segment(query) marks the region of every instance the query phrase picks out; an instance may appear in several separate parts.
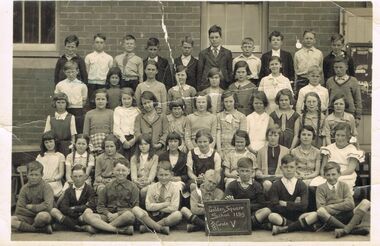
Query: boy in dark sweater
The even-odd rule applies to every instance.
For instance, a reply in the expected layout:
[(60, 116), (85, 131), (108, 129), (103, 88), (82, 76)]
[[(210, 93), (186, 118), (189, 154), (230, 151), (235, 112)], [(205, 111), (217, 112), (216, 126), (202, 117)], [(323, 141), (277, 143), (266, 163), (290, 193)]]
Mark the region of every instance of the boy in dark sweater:
[(15, 213), (15, 215), (11, 217), (11, 228), (21, 232), (44, 232), (48, 234), (52, 234), (51, 217), (49, 213), (53, 206), (54, 198), (53, 191), (49, 184), (45, 183), (42, 179), (43, 175), (43, 165), (37, 161), (33, 161), (27, 164), (27, 173), (28, 183), (24, 185), (21, 189), (17, 203)]

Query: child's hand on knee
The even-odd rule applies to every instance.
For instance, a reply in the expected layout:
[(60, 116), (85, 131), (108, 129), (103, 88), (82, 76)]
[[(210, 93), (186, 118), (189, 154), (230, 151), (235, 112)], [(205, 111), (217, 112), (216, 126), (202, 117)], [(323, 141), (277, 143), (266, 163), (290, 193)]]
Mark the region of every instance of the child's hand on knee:
[(234, 200), (234, 197), (230, 195), (229, 195), (225, 197), (225, 200)]

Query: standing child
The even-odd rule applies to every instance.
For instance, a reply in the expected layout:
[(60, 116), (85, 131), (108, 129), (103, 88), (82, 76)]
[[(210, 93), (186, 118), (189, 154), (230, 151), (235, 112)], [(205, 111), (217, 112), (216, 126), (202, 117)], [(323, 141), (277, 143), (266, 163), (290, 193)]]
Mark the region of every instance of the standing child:
[(233, 92), (228, 90), (223, 92), (222, 97), (222, 103), (224, 111), (218, 113), (217, 118), (217, 138), (216, 143), (218, 152), (224, 157), (230, 152), (234, 149), (234, 144), (232, 140), (236, 131), (238, 130), (247, 131), (247, 125), (246, 116), (242, 113), (236, 110), (236, 105), (238, 101), (237, 95)]
[(130, 87), (134, 92), (136, 89), (138, 84), (143, 82), (143, 74), (144, 72), (142, 59), (134, 53), (136, 46), (136, 38), (130, 34), (126, 34), (123, 39), (123, 46), (124, 52), (121, 54), (116, 56), (114, 60), (114, 65), (118, 67), (122, 73), (122, 77), (120, 81), (121, 88)]
[(238, 100), (236, 102), (238, 111), (239, 111), (245, 115), (248, 115), (253, 112), (252, 107), (249, 103), (250, 98), (253, 92), (257, 91), (257, 87), (248, 79), (248, 77), (251, 73), (248, 65), (247, 62), (243, 61), (239, 61), (235, 64), (234, 69), (234, 77), (237, 81), (230, 85), (228, 88), (230, 90), (237, 94), (237, 96)]
[(86, 84), (88, 80), (87, 76), (86, 66), (83, 58), (77, 54), (77, 49), (79, 45), (79, 38), (75, 35), (70, 35), (65, 38), (64, 42), (65, 50), (64, 54), (60, 57), (58, 59), (55, 67), (54, 80), (55, 84), (63, 80), (67, 77), (63, 70), (64, 66), (67, 61), (73, 61), (78, 64), (79, 72), (77, 75), (77, 79), (81, 81)]
[(157, 114), (156, 107), (158, 103), (156, 98), (152, 92), (148, 91), (144, 91), (141, 96), (141, 103), (143, 108), (142, 113), (136, 116), (135, 123), (135, 136), (137, 137), (145, 133), (151, 135), (153, 145), (151, 147), (156, 151), (163, 150), (165, 146), (166, 137), (168, 132), (168, 123), (167, 118), (165, 114)]
[(140, 114), (140, 110), (138, 109), (133, 90), (130, 88), (123, 88), (121, 91), (121, 99), (122, 105), (115, 108), (113, 116), (114, 125), (113, 126), (113, 132), (115, 136), (119, 139), (122, 145), (119, 152), (129, 160), (133, 154), (134, 150), (134, 147), (136, 139), (134, 129), (134, 125), (136, 117)]
[(64, 175), (65, 158), (63, 154), (57, 151), (57, 143), (56, 138), (53, 132), (49, 131), (43, 134), (41, 143), (40, 147), (41, 151), (39, 155), (37, 156), (36, 161), (40, 162), (43, 166), (44, 171), (43, 174), (43, 180), (50, 185), (53, 191), (55, 197), (59, 197), (62, 193), (62, 179)]
[(261, 60), (253, 54), (253, 51), (255, 47), (254, 45), (254, 41), (251, 37), (247, 37), (242, 40), (241, 49), (244, 52), (232, 60), (232, 68), (235, 68), (236, 63), (240, 61), (244, 61), (248, 64), (251, 74), (247, 77), (250, 81), (256, 85), (258, 85), (259, 79), (259, 73), (261, 69)]
[(113, 58), (108, 54), (104, 51), (105, 46), (106, 36), (100, 33), (94, 34), (94, 51), (86, 56), (85, 59), (86, 69), (88, 73), (88, 94), (90, 98), (90, 102), (93, 106), (94, 95), (92, 94), (97, 90), (101, 88), (105, 88), (106, 79), (108, 71), (113, 65)]
[(96, 153), (100, 153), (102, 150), (101, 145), (104, 139), (108, 134), (112, 133), (113, 127), (113, 111), (106, 108), (108, 100), (108, 97), (106, 89), (98, 89), (95, 93), (95, 100), (96, 108), (86, 113), (85, 117), (83, 134), (90, 136), (90, 142), (92, 146), (92, 152)]
[(121, 71), (118, 67), (112, 67), (109, 71), (107, 75), (106, 81), (106, 85), (108, 98), (108, 107), (113, 110), (118, 106), (120, 105), (121, 99), (121, 94), (120, 83), (122, 78)]
[(320, 84), (322, 80), (322, 71), (320, 67), (316, 66), (311, 66), (308, 71), (307, 77), (309, 81), (309, 84), (304, 87), (300, 89), (298, 96), (296, 107), (296, 109), (297, 113), (301, 114), (304, 107), (304, 103), (305, 95), (310, 92), (314, 92), (317, 93), (321, 101), (321, 111), (325, 114), (327, 111), (329, 104), (329, 94), (328, 90), (324, 87), (320, 85)]
[(270, 125), (277, 124), (281, 130), (280, 135), (279, 144), (288, 148), (292, 147), (292, 143), (294, 140), (294, 134), (299, 131), (298, 127), (295, 123), (298, 118), (299, 118), (299, 114), (292, 109), (292, 105), (294, 105), (294, 101), (292, 91), (288, 89), (282, 89), (276, 94), (275, 101), (278, 106), (278, 108), (270, 114)]
[(54, 133), (57, 139), (58, 147), (57, 151), (61, 153), (65, 156), (70, 152), (69, 147), (73, 142), (74, 138), (77, 133), (75, 123), (75, 117), (66, 111), (68, 104), (68, 96), (64, 93), (58, 93), (53, 96), (53, 106), (56, 110), (53, 116), (48, 114), (45, 127), (44, 132), (51, 131)]
[[(181, 48), (182, 54), (181, 56), (174, 59), (174, 70), (177, 74), (180, 71), (179, 66), (184, 67), (186, 72), (186, 84), (194, 88), (197, 88), (197, 78), (198, 60), (191, 55), (193, 49), (194, 43), (193, 39), (189, 36), (185, 36), (181, 41)], [(179, 83), (177, 78), (177, 84)]]
[(15, 213), (11, 218), (11, 228), (21, 232), (44, 232), (48, 234), (52, 234), (51, 219), (50, 211), (53, 207), (54, 199), (53, 191), (50, 185), (43, 181), (43, 174), (44, 168), (42, 164), (37, 161), (33, 161), (27, 164), (27, 173), (28, 183), (21, 188), (17, 202)]
[(220, 88), (220, 82), (222, 78), (223, 78), (219, 68), (211, 68), (209, 71), (207, 76), (209, 81), (210, 87), (209, 87), (205, 89), (200, 93), (203, 95), (209, 95), (211, 99), (211, 106), (210, 111), (211, 113), (216, 115), (218, 113), (222, 110), (221, 96), (224, 90)]
[(268, 104), (268, 100), (264, 92), (260, 91), (255, 91), (252, 95), (250, 99), (250, 105), (253, 105), (254, 112), (247, 116), (247, 129), (249, 136), (251, 145), (247, 148), (252, 152), (255, 153), (265, 145), (266, 141), (266, 132), (269, 125), (270, 116), (264, 111)]
[[(338, 59), (335, 60), (334, 66), (334, 70), (336, 75), (332, 77), (327, 80), (327, 84), (326, 86), (329, 92), (330, 98), (331, 99), (337, 94), (343, 93), (347, 101), (347, 107), (346, 112), (353, 114), (355, 119), (357, 127), (361, 119), (362, 107), (361, 90), (358, 82), (356, 78), (351, 76), (347, 75), (347, 59)], [(330, 100), (330, 107), (333, 109), (332, 100)]]
[(278, 108), (278, 107), (275, 102), (275, 99), (278, 92), (283, 89), (289, 89), (292, 93), (292, 88), (289, 79), (282, 75), (280, 71), (282, 65), (280, 57), (274, 56), (270, 58), (269, 63), (269, 67), (271, 71), (271, 74), (263, 78), (260, 82), (259, 88), (258, 89), (259, 91), (263, 91), (266, 95), (269, 102), (267, 109), (268, 114), (272, 113), (272, 112)]
[(181, 144), (179, 146), (179, 150), (187, 154), (187, 150), (185, 142), (185, 132), (186, 126), (188, 123), (188, 118), (184, 115), (185, 109), (185, 105), (184, 100), (180, 99), (178, 100), (169, 102), (169, 108), (171, 112), (171, 114), (167, 115), (168, 125), (168, 130), (169, 134), (174, 132), (179, 135), (181, 140)]
[(67, 61), (64, 66), (64, 72), (67, 77), (65, 80), (61, 81), (56, 85), (54, 93), (65, 93), (68, 98), (67, 111), (71, 114), (75, 116), (76, 129), (78, 133), (82, 133), (83, 129), (83, 117), (84, 113), (83, 108), (86, 102), (87, 98), (87, 86), (77, 79), (76, 77), (78, 73), (78, 65), (72, 61)]
[[(196, 111), (194, 113), (187, 116), (188, 120), (188, 124), (186, 125), (185, 132), (185, 137), (187, 149), (190, 150), (194, 149), (197, 145), (196, 146), (195, 136), (197, 132), (201, 129), (205, 129), (209, 130), (213, 139), (216, 139), (217, 120), (216, 116), (208, 111), (211, 107), (211, 100), (210, 96), (206, 95), (206, 96), (199, 95), (194, 98)], [(210, 142), (214, 148), (216, 142)]]
[(174, 85), (170, 66), (168, 60), (158, 55), (158, 53), (160, 49), (159, 45), (159, 41), (156, 37), (152, 37), (148, 39), (146, 49), (148, 53), (148, 57), (143, 60), (143, 64), (145, 69), (144, 81), (145, 80), (149, 79), (146, 70), (149, 61), (154, 61), (157, 65), (156, 64), (157, 71), (155, 75), (154, 79), (164, 84), (167, 92), (173, 85)]
[(222, 89), (227, 89), (231, 82), (232, 66), (232, 55), (231, 51), (221, 46), (222, 38), (222, 30), (220, 26), (214, 25), (208, 29), (209, 40), (211, 45), (207, 48), (203, 50), (199, 53), (198, 70), (198, 74), (197, 78), (198, 84), (197, 91), (201, 91), (210, 86), (209, 85), (207, 75), (209, 71), (212, 67), (218, 67), (222, 73), (223, 77), (220, 83)]
[(186, 106), (184, 112), (188, 115), (192, 113), (193, 113), (193, 99), (196, 95), (196, 90), (193, 86), (185, 84), (187, 83), (187, 69), (186, 67), (182, 65), (178, 65), (176, 68), (176, 72), (175, 76), (177, 84), (168, 90), (168, 103), (181, 99), (184, 100)]
[[(325, 135), (324, 130), (325, 116), (321, 110), (321, 101), (317, 93), (313, 92), (308, 92), (305, 96), (303, 113), (300, 116), (296, 121), (295, 125), (300, 129), (304, 126), (308, 125), (312, 126), (316, 134), (316, 136), (313, 142), (313, 146), (319, 148), (325, 144)], [(298, 144), (299, 137), (298, 134), (300, 132), (294, 132), (294, 136), (292, 144), (291, 149), (295, 148)]]

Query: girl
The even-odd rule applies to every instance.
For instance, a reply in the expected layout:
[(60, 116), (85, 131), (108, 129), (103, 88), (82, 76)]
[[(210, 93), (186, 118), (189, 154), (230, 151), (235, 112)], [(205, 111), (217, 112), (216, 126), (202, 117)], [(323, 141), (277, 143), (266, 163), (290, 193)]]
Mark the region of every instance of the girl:
[(212, 169), (220, 176), (221, 166), (221, 159), (219, 155), (210, 145), (213, 141), (213, 137), (208, 129), (201, 129), (195, 134), (195, 139), (197, 147), (188, 152), (187, 159), (187, 172), (190, 179), (190, 190), (192, 191), (196, 189), (196, 185), (202, 184), (204, 180), (204, 174), (207, 170)]
[(294, 111), (291, 106), (294, 103), (292, 91), (288, 89), (281, 89), (277, 94), (275, 100), (276, 104), (280, 107), (274, 111), (270, 115), (270, 125), (272, 126), (277, 123), (281, 130), (280, 135), (279, 144), (284, 146), (290, 148), (294, 139), (294, 133), (299, 131), (298, 129), (299, 125), (294, 124), (299, 117), (299, 114)]
[(101, 146), (104, 139), (108, 134), (112, 133), (113, 127), (113, 111), (106, 108), (108, 100), (107, 91), (103, 88), (95, 91), (95, 102), (96, 108), (86, 113), (85, 117), (83, 134), (90, 136), (90, 142), (92, 146), (92, 150), (95, 156), (103, 151)]
[(103, 153), (96, 157), (95, 174), (94, 189), (98, 194), (105, 186), (107, 184), (114, 180), (113, 170), (114, 166), (114, 161), (120, 159), (125, 158), (121, 154), (117, 153), (117, 149), (119, 149), (119, 141), (112, 133), (104, 138), (102, 145)]
[(122, 75), (121, 71), (119, 67), (111, 67), (109, 71), (106, 78), (106, 84), (108, 99), (108, 104), (109, 108), (113, 110), (118, 106), (120, 105), (121, 91), (120, 86), (120, 82), (122, 79)]
[(296, 169), (297, 167), (296, 176), (297, 178), (301, 179), (308, 185), (310, 184), (311, 180), (318, 176), (320, 172), (321, 161), (320, 154), (320, 150), (312, 145), (312, 141), (316, 136), (315, 132), (312, 126), (306, 125), (301, 128), (299, 133), (300, 139), (301, 144), (297, 147), (291, 150), (291, 154), (296, 157)]
[(247, 129), (249, 136), (250, 140), (250, 144), (248, 148), (251, 152), (255, 153), (265, 145), (266, 141), (266, 133), (269, 123), (269, 115), (265, 111), (266, 106), (268, 105), (268, 101), (266, 96), (264, 92), (260, 91), (257, 91), (252, 94), (250, 101), (250, 104), (253, 105), (254, 112), (247, 116)]
[(217, 114), (217, 141), (216, 141), (218, 153), (219, 153), (224, 157), (231, 151), (234, 149), (234, 145), (230, 143), (234, 136), (235, 130), (240, 130), (247, 131), (247, 125), (246, 116), (242, 113), (236, 110), (236, 105), (238, 100), (236, 93), (231, 91), (227, 90), (222, 93), (222, 103), (224, 111)]
[(119, 152), (129, 160), (134, 152), (134, 145), (136, 140), (135, 135), (134, 129), (134, 125), (136, 117), (140, 114), (140, 110), (136, 107), (137, 103), (134, 97), (134, 93), (132, 89), (128, 87), (126, 87), (121, 90), (121, 99), (122, 105), (115, 108), (113, 116), (113, 121), (114, 123), (113, 128), (113, 132), (115, 136), (119, 139), (122, 145)]
[(238, 160), (243, 157), (246, 157), (252, 160), (253, 164), (252, 169), (254, 169), (257, 167), (256, 158), (254, 154), (247, 150), (247, 148), (250, 144), (249, 136), (247, 132), (243, 130), (237, 130), (234, 134), (230, 144), (236, 148), (228, 153), (224, 159), (223, 163), (225, 175), (224, 182), (225, 180), (225, 187), (227, 187), (229, 183), (238, 178), (237, 165)]
[(144, 91), (141, 96), (141, 101), (143, 109), (141, 114), (136, 117), (134, 128), (135, 126), (135, 136), (138, 137), (144, 133), (150, 134), (152, 138), (152, 144), (151, 148), (156, 151), (162, 150), (164, 148), (167, 134), (168, 130), (168, 125), (167, 118), (165, 114), (158, 114), (156, 110), (156, 106), (158, 105), (158, 101), (153, 93), (149, 91)]
[(138, 136), (136, 142), (137, 147), (135, 153), (131, 159), (131, 179), (137, 186), (140, 190), (141, 199), (140, 200), (144, 201), (148, 186), (150, 184), (153, 182), (156, 176), (158, 161), (158, 156), (154, 152), (151, 135), (147, 134), (143, 134)]
[(195, 88), (191, 86), (186, 84), (187, 75), (186, 72), (186, 67), (182, 65), (178, 65), (177, 68), (175, 76), (177, 83), (178, 84), (169, 89), (168, 94), (168, 103), (173, 102), (171, 101), (176, 101), (179, 99), (183, 99), (185, 103), (185, 111), (186, 115), (193, 113), (193, 102), (192, 98), (195, 97), (196, 93), (197, 93)]
[(62, 180), (64, 173), (64, 166), (65, 158), (62, 153), (56, 151), (58, 146), (55, 135), (52, 131), (48, 131), (43, 134), (41, 143), (40, 147), (41, 151), (39, 155), (37, 156), (36, 160), (42, 164), (44, 168), (43, 173), (43, 177), (44, 181), (50, 185), (53, 190), (54, 195), (57, 199), (62, 193)]
[(68, 96), (64, 93), (58, 93), (53, 95), (53, 106), (57, 111), (53, 114), (47, 116), (46, 124), (45, 127), (44, 132), (52, 131), (57, 139), (58, 146), (57, 152), (61, 152), (65, 157), (70, 151), (69, 147), (73, 141), (76, 134), (77, 134), (75, 121), (75, 117), (71, 114), (67, 112), (68, 100)]
[(322, 161), (321, 173), (323, 177), (323, 167), (329, 162), (335, 162), (339, 164), (341, 168), (341, 175), (338, 180), (342, 181), (348, 184), (352, 191), (355, 184), (356, 179), (357, 175), (355, 170), (359, 163), (364, 161), (364, 153), (362, 150), (358, 150), (354, 145), (349, 143), (349, 140), (351, 136), (351, 128), (347, 123), (339, 122), (335, 128), (335, 138), (336, 142), (325, 147), (321, 147)]
[(252, 108), (252, 104), (249, 104), (250, 98), (254, 91), (257, 91), (257, 87), (249, 79), (248, 81), (248, 76), (251, 75), (251, 72), (248, 65), (246, 61), (239, 61), (235, 64), (234, 71), (234, 76), (237, 81), (229, 86), (228, 89), (236, 93), (238, 100), (236, 102), (237, 106), (237, 110), (245, 115), (249, 115), (253, 112)]
[(169, 108), (171, 112), (171, 114), (167, 115), (168, 125), (168, 133), (175, 132), (180, 135), (181, 141), (181, 143), (179, 147), (178, 147), (181, 152), (187, 153), (187, 150), (185, 142), (185, 131), (186, 125), (188, 121), (187, 117), (184, 115), (185, 109), (185, 104), (183, 99), (179, 99), (175, 101), (171, 101), (169, 104)]
[(343, 94), (336, 94), (332, 99), (332, 104), (334, 108), (334, 112), (327, 116), (325, 120), (326, 145), (330, 145), (330, 144), (335, 142), (335, 137), (334, 139), (335, 133), (335, 126), (340, 122), (344, 122), (350, 125), (351, 129), (351, 134), (352, 138), (350, 139), (350, 143), (357, 143), (356, 138), (358, 134), (356, 128), (355, 119), (353, 115), (344, 111), (347, 109), (347, 105), (346, 96)]
[(145, 70), (145, 75), (146, 73), (147, 80), (141, 83), (137, 86), (135, 94), (138, 105), (141, 107), (142, 103), (141, 98), (142, 93), (146, 91), (149, 91), (154, 94), (154, 95), (158, 101), (157, 105), (157, 109), (158, 113), (166, 114), (167, 92), (167, 91), (164, 84), (163, 83), (156, 80), (156, 75), (158, 72), (157, 63), (153, 60), (148, 60), (147, 63)]
[[(316, 136), (313, 142), (313, 146), (319, 148), (323, 145), (325, 140), (324, 125), (325, 116), (321, 113), (321, 102), (319, 97), (317, 93), (313, 92), (310, 92), (305, 95), (304, 107), (303, 112), (297, 120), (296, 120), (295, 124), (298, 129), (302, 128), (303, 126), (308, 125), (312, 126), (316, 134)], [(297, 146), (299, 137), (298, 134), (300, 132), (295, 132), (292, 144), (291, 149), (295, 148)]]
[(263, 91), (266, 95), (268, 99), (269, 103), (267, 109), (267, 111), (269, 114), (278, 108), (276, 104), (275, 103), (275, 98), (279, 90), (287, 88), (292, 92), (292, 88), (289, 79), (282, 75), (280, 71), (281, 67), (282, 67), (281, 60), (280, 58), (276, 56), (272, 56), (269, 61), (269, 67), (271, 71), (271, 74), (263, 78), (260, 82), (259, 88), (258, 89), (259, 91)]
[[(207, 129), (211, 132), (212, 139), (216, 139), (216, 133), (217, 121), (216, 116), (207, 111), (211, 108), (211, 99), (209, 95), (203, 96), (199, 95), (195, 97), (195, 105), (196, 111), (188, 116), (188, 122), (185, 129), (185, 137), (187, 149), (190, 150), (194, 149), (197, 145), (195, 140), (195, 136), (197, 132), (201, 129)], [(210, 142), (212, 148), (214, 148), (216, 142)]]
[(221, 72), (219, 68), (214, 67), (209, 70), (208, 74), (208, 78), (210, 85), (211, 86), (205, 89), (200, 93), (203, 95), (209, 95), (211, 99), (211, 106), (210, 111), (212, 114), (216, 114), (222, 110), (221, 100), (221, 96), (224, 90), (220, 88), (220, 82), (223, 77)]

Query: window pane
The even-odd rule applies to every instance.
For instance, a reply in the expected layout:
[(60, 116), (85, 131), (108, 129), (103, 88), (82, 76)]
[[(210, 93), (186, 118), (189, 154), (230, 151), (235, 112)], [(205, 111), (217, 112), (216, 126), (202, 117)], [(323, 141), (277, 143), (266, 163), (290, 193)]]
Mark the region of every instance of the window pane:
[(223, 3), (214, 4), (210, 3), (209, 8), (209, 12), (208, 10), (209, 16), (209, 27), (211, 27), (213, 25), (217, 25), (221, 27), (222, 29), (222, 35), (224, 35), (226, 30), (225, 29), (225, 4)]
[(226, 44), (231, 45), (239, 45), (241, 44), (242, 36), (243, 36), (242, 31), (242, 26), (244, 25), (248, 25), (251, 23), (243, 23), (242, 16), (242, 5), (238, 3), (239, 4), (228, 4), (226, 16), (227, 19), (226, 24), (225, 40)]
[(245, 13), (244, 14), (244, 23), (245, 23), (243, 36), (246, 37), (251, 37), (254, 39), (255, 45), (256, 46), (261, 44), (262, 22), (261, 24), (261, 11), (259, 11), (259, 5), (257, 4), (245, 4), (244, 9)]
[(27, 1), (23, 4), (25, 4), (25, 43), (38, 43), (39, 28), (38, 17), (39, 14), (38, 9), (38, 2)]
[(55, 43), (55, 2), (41, 2), (41, 43)]
[(13, 15), (13, 43), (22, 43), (22, 2), (16, 1), (18, 2), (14, 2)]

